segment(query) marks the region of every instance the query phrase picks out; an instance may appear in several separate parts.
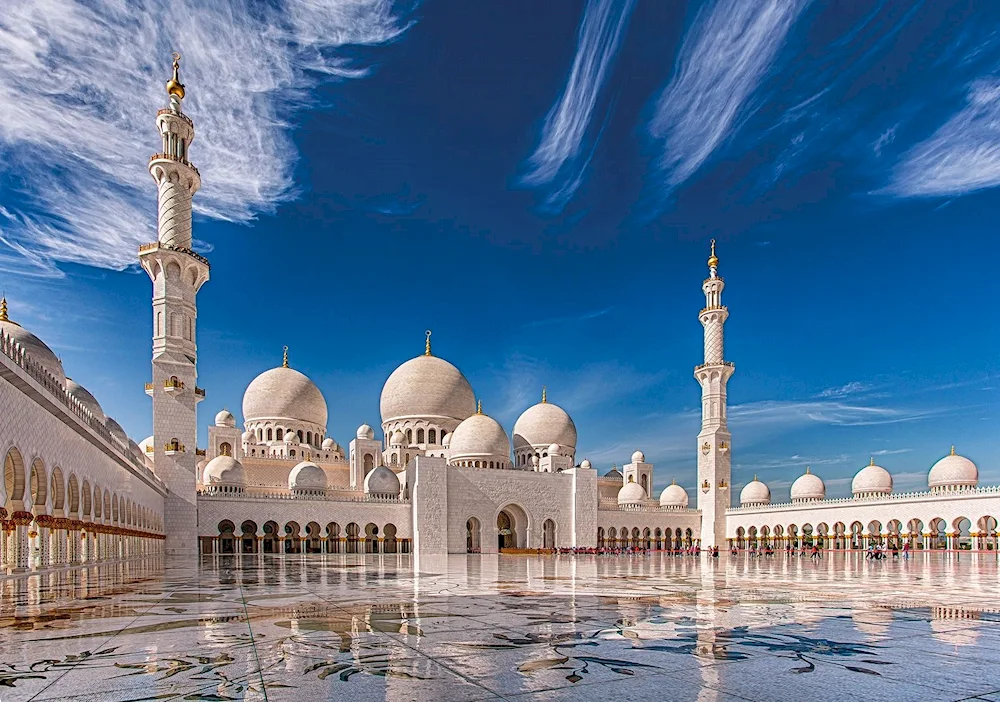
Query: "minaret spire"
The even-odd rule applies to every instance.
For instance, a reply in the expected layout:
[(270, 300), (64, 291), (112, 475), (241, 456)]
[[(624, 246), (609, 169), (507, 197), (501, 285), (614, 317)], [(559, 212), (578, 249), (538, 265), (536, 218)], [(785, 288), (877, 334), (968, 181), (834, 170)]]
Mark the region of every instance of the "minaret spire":
[(695, 368), (695, 376), (702, 388), (702, 426), (698, 439), (698, 506), (702, 513), (701, 545), (705, 548), (725, 546), (726, 536), (725, 530), (726, 510), (731, 505), (728, 487), (731, 482), (731, 438), (727, 424), (727, 384), (734, 371), (734, 364), (724, 360), (724, 326), (729, 314), (721, 299), (725, 285), (718, 273), (719, 260), (713, 238), (708, 262), (709, 276), (703, 283), (702, 288), (705, 298), (705, 306), (698, 315), (704, 330), (704, 362)]
[(425, 335), (425, 356), (432, 356), (431, 347), (431, 342), (432, 330), (426, 330)]
[(547, 403), (547, 387), (543, 385), (542, 390), (541, 402), (544, 404)]
[(0, 300), (0, 321), (6, 322), (10, 322), (8, 315), (8, 306), (5, 294)]
[(283, 357), (282, 368), (289, 368), (288, 356), (288, 345), (283, 346)]
[(197, 387), (197, 293), (209, 277), (209, 262), (192, 250), (192, 198), (201, 186), (200, 174), (189, 159), (189, 149), (194, 137), (194, 122), (180, 110), (185, 91), (179, 75), (180, 55), (173, 54), (173, 76), (165, 83), (170, 105), (157, 111), (155, 124), (161, 139), (161, 150), (150, 158), (148, 169), (157, 187), (158, 225), (156, 241), (139, 247), (139, 261), (153, 282), (153, 341), (152, 380), (146, 392), (152, 396), (154, 446), (153, 459), (157, 476), (163, 480), (168, 489), (164, 505), (163, 528), (166, 538), (165, 549), (168, 554), (195, 556), (198, 549), (197, 516), (197, 403), (204, 399), (205, 391)]

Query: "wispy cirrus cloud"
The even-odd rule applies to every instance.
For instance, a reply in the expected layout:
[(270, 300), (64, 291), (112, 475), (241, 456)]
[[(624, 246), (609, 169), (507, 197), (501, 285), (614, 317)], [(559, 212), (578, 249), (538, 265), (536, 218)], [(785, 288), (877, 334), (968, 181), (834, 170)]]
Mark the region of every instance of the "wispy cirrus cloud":
[(864, 392), (871, 389), (871, 385), (857, 381), (852, 381), (840, 386), (828, 388), (818, 393), (817, 397), (824, 398), (840, 398)]
[(894, 170), (888, 191), (893, 194), (911, 197), (927, 197), (952, 196), (1000, 185), (1000, 78), (994, 76), (975, 81), (969, 88), (966, 105), (925, 140), (919, 143), (904, 154)]
[(555, 211), (561, 211), (580, 186), (593, 148), (585, 144), (601, 89), (607, 79), (634, 6), (634, 0), (588, 0), (578, 33), (577, 47), (571, 70), (562, 94), (546, 116), (538, 146), (526, 162), (529, 170), (520, 178), (523, 185), (545, 189), (544, 206)]
[(0, 100), (5, 106), (0, 126), (1, 170), (7, 186), (0, 196), (6, 211), (0, 222), (0, 268), (56, 277), (60, 261), (120, 270), (134, 262), (136, 246), (155, 233), (152, 185), (144, 162), (160, 143), (153, 124), (155, 110), (166, 102), (163, 83), (169, 75), (169, 53), (175, 49), (183, 54), (182, 79), (189, 87), (184, 109), (195, 119), (199, 137), (190, 153), (202, 172), (204, 186), (194, 203), (201, 214), (230, 221), (246, 221), (294, 195), (292, 170), (298, 154), (290, 136), (289, 115), (309, 102), (308, 90), (320, 82), (363, 77), (368, 69), (348, 58), (344, 48), (384, 44), (398, 38), (408, 26), (388, 0), (342, 0), (326, 3), (298, 0), (267, 4), (249, 2), (204, 3), (193, 0), (117, 2), (110, 0), (8, 0), (0, 17)]
[(650, 135), (662, 144), (657, 166), (663, 180), (663, 187), (668, 193), (691, 177), (732, 132), (737, 119), (751, 112), (748, 102), (768, 71), (795, 21), (807, 4), (807, 0), (771, 0), (749, 3), (738, 0), (721, 0), (699, 12), (683, 43), (673, 77), (659, 97), (649, 127)]

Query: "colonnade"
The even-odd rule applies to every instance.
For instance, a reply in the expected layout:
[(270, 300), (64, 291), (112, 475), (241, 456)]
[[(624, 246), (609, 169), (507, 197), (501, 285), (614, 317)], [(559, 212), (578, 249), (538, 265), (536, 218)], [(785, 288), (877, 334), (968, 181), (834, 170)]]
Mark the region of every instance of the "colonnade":
[(164, 535), (135, 529), (94, 522), (87, 518), (81, 520), (43, 515), (35, 516), (27, 511), (16, 511), (8, 515), (7, 510), (0, 507), (0, 569), (11, 572), (42, 568), (55, 568), (97, 562), (136, 558), (163, 554)]

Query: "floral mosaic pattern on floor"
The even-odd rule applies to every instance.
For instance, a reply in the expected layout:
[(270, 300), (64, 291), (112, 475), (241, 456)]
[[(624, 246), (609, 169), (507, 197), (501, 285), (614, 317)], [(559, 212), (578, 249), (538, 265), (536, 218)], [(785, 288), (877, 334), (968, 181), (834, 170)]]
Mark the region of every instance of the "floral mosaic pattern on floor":
[(0, 700), (368, 700), (757, 700), (1000, 700), (1000, 585), (996, 555), (919, 554), (909, 561), (870, 562), (857, 555), (834, 554), (819, 562), (796, 558), (706, 560), (655, 554), (635, 557), (535, 556), (453, 556), (414, 564), (410, 556), (241, 556), (206, 558), (199, 566), (158, 561), (125, 563), (0, 579)]

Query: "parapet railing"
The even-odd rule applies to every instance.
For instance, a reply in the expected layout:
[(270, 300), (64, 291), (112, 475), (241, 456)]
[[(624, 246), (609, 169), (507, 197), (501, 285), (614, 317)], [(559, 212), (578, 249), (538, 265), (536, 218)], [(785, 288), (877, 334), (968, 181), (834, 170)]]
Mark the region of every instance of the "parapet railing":
[(994, 495), (1000, 493), (1000, 485), (996, 486), (973, 487), (950, 490), (934, 491), (929, 490), (912, 492), (879, 494), (862, 497), (836, 498), (820, 500), (810, 500), (799, 503), (790, 502), (778, 503), (769, 503), (728, 508), (726, 513), (743, 513), (765, 511), (776, 509), (798, 509), (806, 507), (820, 507), (836, 505), (863, 505), (875, 502), (933, 498), (937, 499), (956, 496)]
[(400, 497), (376, 495), (352, 496), (337, 495), (311, 490), (305, 490), (297, 494), (292, 491), (281, 492), (277, 491), (270, 492), (251, 489), (240, 492), (227, 490), (230, 486), (219, 486), (219, 488), (205, 487), (197, 489), (198, 496), (210, 499), (214, 497), (229, 500), (237, 499), (252, 500), (305, 500), (348, 503), (410, 504), (410, 499)]
[(160, 242), (150, 242), (139, 246), (139, 253), (143, 253), (147, 251), (159, 250), (159, 249), (178, 252), (186, 254), (204, 264), (210, 268), (210, 264), (208, 259), (188, 248), (167, 244)]
[(68, 392), (63, 385), (27, 353), (25, 349), (8, 334), (0, 332), (0, 351), (42, 387), (65, 408), (75, 415), (119, 453), (131, 466), (155, 483), (163, 486), (162, 481), (142, 462), (133, 454), (128, 444), (110, 432), (103, 422), (93, 415), (90, 410)]
[(670, 513), (689, 512), (694, 511), (687, 507), (678, 507), (662, 506), (653, 500), (649, 500), (645, 503), (622, 505), (618, 503), (616, 498), (599, 498), (598, 511), (605, 511), (628, 512), (660, 512)]
[(185, 159), (172, 154), (162, 152), (153, 154), (150, 158), (150, 161), (157, 160), (168, 160), (180, 163), (192, 169), (200, 178), (200, 174), (197, 168), (190, 162)]

